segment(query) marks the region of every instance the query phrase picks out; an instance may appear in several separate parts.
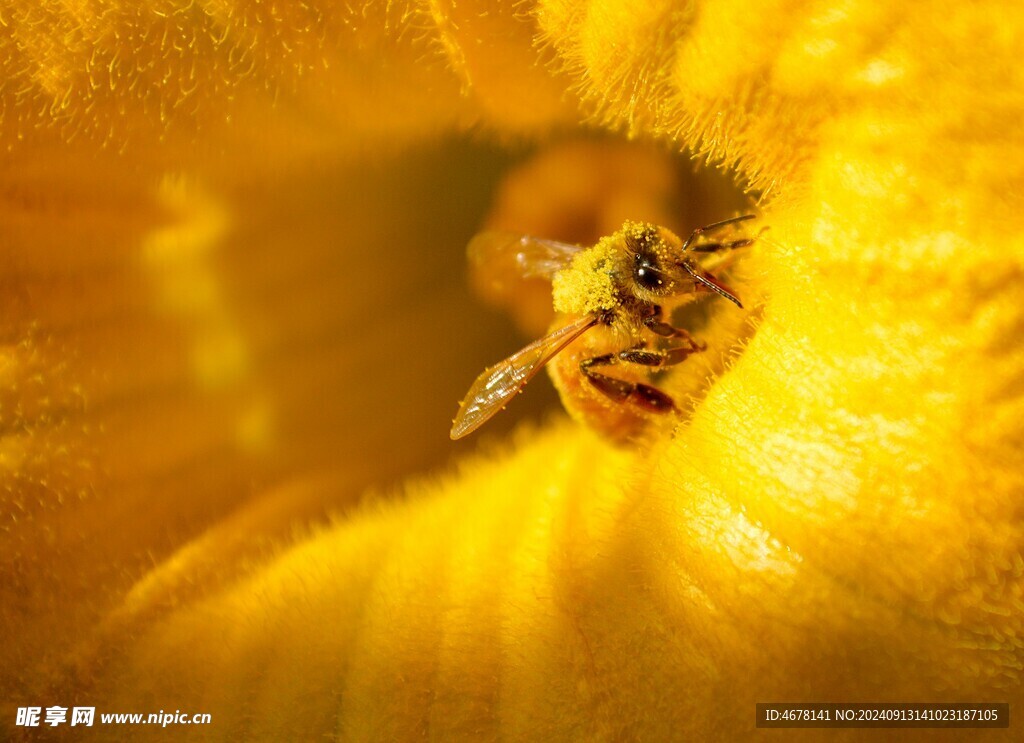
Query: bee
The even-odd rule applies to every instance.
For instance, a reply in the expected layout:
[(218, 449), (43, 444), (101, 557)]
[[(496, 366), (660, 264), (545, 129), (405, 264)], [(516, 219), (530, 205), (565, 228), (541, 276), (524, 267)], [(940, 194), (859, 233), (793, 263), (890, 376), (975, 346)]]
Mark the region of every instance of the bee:
[[(521, 279), (539, 277), (551, 281), (554, 309), (561, 315), (552, 332), (484, 371), (470, 387), (453, 422), (450, 436), (454, 441), (472, 433), (500, 411), (546, 365), (584, 335), (600, 334), (598, 341), (586, 346), (552, 371), (564, 390), (582, 404), (584, 418), (605, 418), (616, 409), (621, 420), (607, 421), (606, 428), (633, 429), (632, 422), (639, 418), (669, 414), (678, 410), (672, 397), (651, 384), (607, 374), (609, 367), (624, 365), (650, 372), (680, 364), (693, 354), (706, 350), (687, 330), (670, 324), (666, 310), (705, 295), (719, 296), (742, 308), (740, 297), (715, 274), (728, 266), (734, 250), (752, 244), (757, 237), (744, 236), (729, 240), (710, 239), (726, 229), (755, 218), (746, 214), (698, 228), (684, 241), (666, 228), (643, 222), (626, 222), (619, 231), (590, 247), (501, 232), (483, 232), (470, 241), (470, 258), (480, 264), (514, 265)], [(595, 401), (586, 401), (585, 389)]]

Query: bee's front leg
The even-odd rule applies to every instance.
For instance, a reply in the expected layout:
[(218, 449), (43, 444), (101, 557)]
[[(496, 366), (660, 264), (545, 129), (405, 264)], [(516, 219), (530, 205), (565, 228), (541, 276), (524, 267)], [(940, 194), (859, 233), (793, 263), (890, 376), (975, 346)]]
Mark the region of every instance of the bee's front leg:
[[(689, 344), (689, 353), (706, 350), (707, 346), (696, 341), (687, 330), (675, 327), (668, 323), (662, 321), (662, 309), (658, 306), (653, 306), (653, 313), (644, 319), (644, 326), (654, 334), (667, 338), (681, 338)], [(658, 366), (666, 364), (658, 363), (650, 365)], [(678, 360), (683, 361), (685, 356)]]
[(755, 215), (750, 214), (736, 217), (718, 222), (695, 229), (683, 244), (682, 250), (691, 249), (698, 252), (714, 252), (719, 250), (736, 248), (751, 244), (753, 239), (742, 239), (729, 242), (705, 243), (691, 248), (691, 245), (703, 235), (712, 233), (728, 226), (754, 219)]

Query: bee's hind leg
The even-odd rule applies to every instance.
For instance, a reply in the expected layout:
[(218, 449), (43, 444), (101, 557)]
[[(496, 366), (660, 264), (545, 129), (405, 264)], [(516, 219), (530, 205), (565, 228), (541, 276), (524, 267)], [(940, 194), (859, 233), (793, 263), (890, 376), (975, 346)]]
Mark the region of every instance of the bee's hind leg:
[(650, 385), (623, 380), (594, 371), (594, 367), (615, 365), (620, 361), (630, 361), (625, 355), (636, 353), (656, 353), (637, 348), (631, 348), (618, 353), (610, 353), (580, 361), (580, 370), (591, 385), (607, 397), (617, 402), (631, 402), (649, 412), (664, 413), (675, 411), (676, 407), (671, 397)]

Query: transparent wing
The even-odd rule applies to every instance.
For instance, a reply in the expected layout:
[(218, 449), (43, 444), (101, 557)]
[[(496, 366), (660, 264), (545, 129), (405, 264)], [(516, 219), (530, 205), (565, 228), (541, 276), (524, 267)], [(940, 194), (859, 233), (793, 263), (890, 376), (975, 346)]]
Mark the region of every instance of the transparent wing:
[(550, 359), (598, 321), (596, 317), (588, 315), (556, 330), (545, 337), (532, 343), (503, 361), (484, 370), (470, 388), (461, 404), (450, 433), (451, 439), (455, 440), (463, 437), (476, 430), (503, 408), (511, 398), (523, 388)]
[(569, 263), (575, 255), (586, 248), (582, 246), (502, 231), (485, 231), (476, 235), (469, 243), (467, 251), (471, 266), (485, 273), (490, 271), (507, 272), (511, 269), (521, 278), (543, 278), (549, 280)]

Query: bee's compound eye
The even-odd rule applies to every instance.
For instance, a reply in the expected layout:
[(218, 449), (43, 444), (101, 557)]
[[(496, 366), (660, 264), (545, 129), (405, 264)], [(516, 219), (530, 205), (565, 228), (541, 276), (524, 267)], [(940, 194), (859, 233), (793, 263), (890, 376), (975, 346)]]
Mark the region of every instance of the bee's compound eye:
[(637, 253), (633, 273), (634, 279), (639, 286), (649, 290), (657, 290), (664, 284), (662, 273), (658, 268), (654, 260), (649, 256), (642, 253)]

